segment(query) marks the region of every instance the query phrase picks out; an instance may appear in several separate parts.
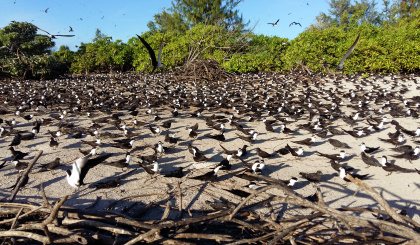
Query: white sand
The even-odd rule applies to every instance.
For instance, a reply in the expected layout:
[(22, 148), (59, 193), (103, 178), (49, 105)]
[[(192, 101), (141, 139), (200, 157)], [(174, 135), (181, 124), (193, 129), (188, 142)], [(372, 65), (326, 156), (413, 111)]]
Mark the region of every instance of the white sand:
[[(35, 157), (39, 150), (44, 151), (29, 177), (29, 182), (17, 195), (16, 202), (42, 203), (40, 192), (40, 184), (44, 182), (45, 192), (50, 201), (55, 201), (66, 195), (71, 195), (64, 205), (81, 208), (88, 207), (99, 197), (102, 199), (93, 208), (101, 210), (117, 199), (137, 195), (144, 195), (117, 203), (116, 209), (120, 210), (136, 202), (147, 204), (151, 202), (158, 202), (173, 196), (172, 206), (178, 206), (176, 184), (180, 180), (183, 196), (183, 209), (210, 209), (204, 201), (222, 198), (238, 204), (242, 199), (230, 193), (227, 189), (240, 188), (250, 182), (233, 176), (227, 171), (220, 171), (216, 180), (211, 183), (207, 183), (187, 178), (208, 172), (224, 158), (218, 141), (205, 137), (206, 134), (217, 134), (216, 130), (209, 129), (203, 120), (205, 116), (225, 114), (205, 111), (199, 119), (190, 117), (188, 112), (192, 112), (195, 108), (187, 110), (180, 109), (180, 116), (175, 119), (169, 132), (174, 133), (181, 139), (175, 147), (175, 153), (163, 155), (158, 161), (163, 174), (179, 166), (185, 167), (186, 176), (180, 179), (159, 176), (151, 177), (138, 165), (139, 155), (150, 155), (153, 149), (145, 148), (165, 139), (163, 134), (154, 137), (146, 127), (135, 128), (135, 133), (140, 133), (140, 139), (135, 142), (137, 149), (132, 154), (133, 158), (127, 171), (123, 172), (118, 168), (102, 165), (90, 170), (85, 180), (86, 185), (82, 187), (76, 192), (67, 183), (65, 170), (71, 168), (71, 161), (82, 156), (78, 148), (89, 149), (86, 145), (82, 146), (79, 139), (74, 139), (66, 135), (59, 137), (59, 146), (56, 150), (49, 147), (49, 130), (57, 130), (57, 121), (50, 126), (41, 126), (41, 131), (33, 141), (24, 141), (15, 149), (31, 153), (22, 161), (28, 161)], [(331, 136), (330, 132), (326, 139), (321, 139), (311, 148), (304, 146), (305, 156), (297, 160), (291, 155), (273, 157), (265, 160), (266, 164), (263, 174), (271, 177), (285, 180), (297, 176), (299, 180), (294, 189), (298, 193), (306, 196), (314, 193), (315, 186), (299, 176), (299, 172), (314, 172), (320, 169), (324, 175), (319, 185), (326, 203), (332, 207), (358, 207), (381, 208), (374, 200), (362, 191), (353, 196), (358, 187), (340, 179), (331, 167), (328, 159), (319, 156), (314, 152), (338, 153), (340, 149), (335, 150), (326, 140)], [(416, 208), (420, 203), (420, 176), (416, 173), (397, 173), (387, 176), (387, 172), (378, 167), (367, 167), (360, 157), (359, 144), (364, 141), (368, 146), (380, 146), (382, 150), (373, 155), (378, 161), (381, 155), (398, 154), (391, 151), (392, 145), (380, 142), (377, 137), (388, 138), (387, 133), (395, 131), (394, 126), (389, 123), (393, 117), (386, 115), (389, 119), (384, 130), (357, 139), (347, 134), (332, 137), (348, 144), (352, 149), (346, 150), (348, 158), (342, 162), (359, 170), (358, 174), (372, 174), (372, 178), (364, 182), (377, 190), (395, 209), (408, 211), (408, 215), (418, 221), (420, 212)], [(299, 130), (299, 134), (287, 135), (278, 133), (281, 121), (274, 124), (275, 133), (267, 132), (262, 121), (248, 122), (241, 120), (248, 128), (252, 128), (261, 133), (256, 144), (251, 145), (236, 137), (238, 131), (227, 125), (227, 142), (222, 143), (227, 149), (236, 149), (246, 143), (251, 151), (245, 160), (252, 162), (259, 158), (253, 149), (258, 147), (270, 153), (284, 146), (288, 143), (294, 147), (299, 145), (290, 142), (307, 138), (312, 134), (304, 130)], [(206, 163), (195, 163), (186, 146), (190, 140), (185, 126), (194, 124), (199, 123), (199, 138), (192, 143), (212, 159)], [(6, 167), (0, 170), (0, 198), (8, 197), (11, 192), (6, 188), (14, 184), (18, 175), (12, 163), (7, 163)], [(113, 178), (133, 169), (137, 169), (130, 174), (116, 188), (98, 190), (89, 187), (90, 184)], [(155, 123), (152, 117), (146, 114), (146, 108), (141, 108), (137, 119), (157, 125), (171, 117), (170, 108), (165, 107), (158, 112), (163, 121)], [(126, 150), (110, 147), (111, 139), (104, 139), (105, 145), (100, 148), (99, 153), (115, 153), (109, 161), (123, 159)], [(272, 202), (275, 215), (283, 215), (289, 212), (307, 212), (303, 209)], [(0, 138), (0, 159), (11, 161), (10, 153), (7, 149), (14, 136)], [(68, 163), (51, 171), (38, 173), (39, 165), (53, 160), (57, 157), (61, 157), (61, 163)], [(4, 120), (15, 118), (19, 122), (15, 129), (31, 131), (33, 119), (29, 122), (12, 114), (0, 116)], [(80, 126), (87, 127), (92, 120), (84, 115), (70, 114), (66, 120)], [(409, 130), (415, 130), (419, 125), (419, 119), (405, 117), (395, 119)], [(420, 169), (419, 160), (414, 160), (412, 164), (402, 159), (396, 159), (395, 163), (400, 166), (413, 169)], [(412, 90), (405, 94), (406, 99), (420, 94), (412, 80), (399, 79), (411, 85)], [(287, 126), (294, 130), (297, 124), (307, 123), (308, 112), (297, 122), (291, 121)], [(356, 110), (348, 107), (349, 101), (343, 98), (344, 105), (339, 106), (347, 116)], [(99, 132), (123, 133), (108, 123)], [(352, 128), (340, 119), (333, 123), (347, 130)], [(243, 168), (241, 163), (234, 159), (232, 171), (235, 172)], [(133, 117), (124, 110), (122, 119), (129, 123)], [(390, 83), (384, 84), (382, 79), (375, 79), (375, 83), (380, 84), (382, 88), (391, 87)], [(356, 88), (352, 83), (346, 81), (344, 90)], [(334, 84), (329, 80), (322, 86), (335, 88)], [(365, 119), (358, 119), (358, 126), (366, 126)], [(416, 146), (411, 138), (405, 137), (409, 145)], [(35, 114), (35, 118), (47, 118), (48, 115)], [(262, 206), (259, 211), (265, 214), (268, 209)], [(96, 112), (101, 118), (111, 116)], [(256, 198), (260, 200), (267, 198), (265, 194)], [(83, 140), (95, 140), (90, 135)], [(15, 107), (4, 106), (14, 112)], [(302, 90), (300, 86), (296, 91), (299, 95)], [(397, 91), (400, 87), (395, 87), (391, 91)], [(260, 182), (258, 186), (263, 186), (265, 182)], [(281, 140), (293, 136), (293, 139)], [(130, 131), (135, 127), (129, 126)]]

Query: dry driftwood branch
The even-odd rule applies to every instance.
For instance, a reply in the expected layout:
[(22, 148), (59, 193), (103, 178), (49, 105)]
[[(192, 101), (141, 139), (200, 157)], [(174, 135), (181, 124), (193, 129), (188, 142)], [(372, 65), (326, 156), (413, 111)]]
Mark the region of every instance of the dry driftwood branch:
[[(355, 215), (348, 215), (327, 206), (321, 206), (317, 204), (311, 202), (295, 194), (293, 190), (283, 185), (272, 185), (272, 186), (281, 190), (289, 197), (283, 197), (277, 196), (277, 200), (287, 203), (291, 203), (302, 206), (310, 208), (332, 216), (335, 218), (344, 220), (352, 226), (356, 226), (369, 227), (393, 234), (411, 239), (416, 243), (420, 244), (420, 235), (412, 229), (406, 226), (402, 225), (395, 224), (390, 222), (367, 218), (354, 216)], [(276, 180), (265, 176), (252, 174), (248, 173), (250, 175), (260, 178), (269, 182), (275, 182)]]
[[(356, 207), (352, 208), (340, 208), (336, 210), (343, 211), (349, 211), (364, 212), (368, 212), (382, 214), (388, 215), (388, 213), (386, 211), (378, 209), (368, 208), (363, 208)], [(420, 228), (420, 224), (409, 217), (407, 216), (401, 216), (402, 219), (410, 223), (414, 226)]]
[[(50, 225), (47, 225), (50, 232), (64, 236), (69, 236), (67, 237), (73, 241), (71, 242), (76, 242), (82, 244), (86, 244), (89, 242), (84, 237), (77, 234), (65, 228), (59, 227), (54, 226), (53, 224), (48, 224)], [(29, 230), (42, 230), (43, 228), (41, 224), (23, 224), (16, 230), (24, 230), (22, 231)], [(58, 242), (55, 239), (54, 242)]]
[(44, 152), (42, 151), (43, 150), (39, 151), (37, 156), (28, 164), (28, 166), (23, 173), (20, 178), (20, 179), (13, 190), (13, 191), (9, 198), (7, 199), (11, 202), (13, 202), (17, 194), (20, 189), (25, 178), (28, 178), (28, 175), (32, 168), (42, 154)]
[(267, 244), (269, 245), (273, 245), (277, 243), (280, 239), (282, 239), (290, 233), (294, 231), (299, 228), (299, 226), (308, 222), (310, 220), (305, 219), (303, 220), (301, 220), (290, 226), (284, 229)]
[(353, 183), (354, 183), (364, 190), (381, 205), (390, 216), (396, 221), (402, 223), (404, 222), (400, 215), (397, 214), (389, 205), (380, 195), (379, 193), (374, 190), (374, 189), (367, 185), (359, 179), (356, 178), (356, 179), (351, 176), (352, 175), (347, 174), (346, 177), (347, 178)]
[(242, 239), (242, 240), (231, 243), (226, 244), (228, 245), (234, 245), (245, 244), (249, 244), (257, 242), (262, 241), (279, 233), (279, 231), (273, 231), (275, 232), (268, 233), (259, 237), (248, 239)]
[(182, 194), (180, 185), (180, 181), (177, 181), (178, 195), (178, 199), (179, 205), (178, 203), (179, 207), (179, 211), (182, 212)]
[(11, 226), (10, 230), (13, 230), (15, 227), (17, 223), (17, 221), (19, 217), (23, 210), (23, 209), (22, 207), (16, 215), (14, 219), (13, 218), (13, 222)]
[(265, 187), (264, 187), (259, 190), (256, 191), (252, 193), (239, 204), (233, 211), (230, 215), (229, 218), (232, 219), (235, 214), (240, 210), (242, 206), (252, 198), (258, 194), (266, 191), (270, 189), (275, 188), (275, 186), (270, 185)]
[(62, 222), (63, 225), (79, 227), (84, 227), (86, 226), (95, 228), (115, 233), (116, 234), (122, 234), (134, 236), (136, 236), (139, 234), (136, 232), (130, 231), (126, 229), (124, 229), (111, 225), (101, 222), (90, 220), (77, 220), (71, 219), (66, 217)]
[(22, 237), (35, 240), (45, 244), (48, 242), (48, 238), (41, 235), (39, 235), (34, 233), (21, 231), (11, 230), (9, 231), (0, 231), (0, 237)]
[(45, 226), (49, 224), (54, 220), (57, 215), (58, 212), (60, 208), (63, 204), (68, 198), (67, 194), (66, 196), (65, 196), (57, 202), (56, 203), (53, 208), (48, 218), (43, 221), (42, 224), (43, 225)]
[(212, 234), (194, 233), (182, 233), (174, 236), (174, 238), (181, 239), (206, 239), (215, 241), (219, 243), (222, 242), (228, 242), (233, 241), (233, 239), (230, 235)]
[(44, 183), (41, 183), (41, 187), (40, 185), (41, 192), (40, 190), (43, 200), (43, 206), (45, 206), (49, 208), (51, 208), (51, 207), (50, 203), (49, 203), (45, 193), (44, 187)]

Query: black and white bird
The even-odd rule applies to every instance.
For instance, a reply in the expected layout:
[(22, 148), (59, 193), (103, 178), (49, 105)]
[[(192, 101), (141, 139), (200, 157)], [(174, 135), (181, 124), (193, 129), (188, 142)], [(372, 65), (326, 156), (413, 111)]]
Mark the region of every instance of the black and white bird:
[(270, 24), (274, 27), (277, 26), (277, 25), (279, 21), (279, 19), (274, 23), (268, 23), (266, 24)]
[(217, 174), (219, 170), (222, 166), (217, 166), (215, 169), (202, 175), (197, 176), (189, 178), (191, 179), (195, 179), (205, 181), (210, 181), (214, 180), (217, 176)]
[(339, 154), (327, 154), (319, 152), (317, 152), (317, 154), (323, 157), (325, 157), (329, 159), (337, 161), (342, 161), (345, 157), (346, 153), (343, 149)]
[(359, 175), (361, 174), (353, 174), (347, 173), (344, 167), (339, 167), (340, 173), (339, 175), (341, 179), (346, 180), (344, 181), (349, 182), (351, 181), (347, 178), (346, 177), (347, 174), (351, 175), (353, 178), (357, 178), (363, 180), (361, 179), (366, 179), (370, 178), (369, 174)]
[(70, 185), (76, 189), (77, 189), (83, 184), (83, 180), (87, 173), (90, 168), (90, 166), (86, 166), (88, 161), (92, 156), (96, 154), (97, 149), (93, 148), (90, 152), (90, 153), (76, 160), (75, 161), (72, 165), (72, 170), (66, 170), (67, 176), (67, 180)]
[(410, 163), (418, 157), (420, 152), (420, 149), (417, 145), (416, 148), (407, 151), (401, 154), (396, 155), (392, 155), (392, 157), (397, 158), (402, 158), (408, 160), (409, 160)]
[(230, 161), (232, 157), (233, 156), (229, 154), (229, 155), (218, 164), (218, 166), (222, 166), (222, 168), (220, 169), (225, 170), (230, 170), (232, 165), (231, 166)]
[(115, 167), (121, 168), (125, 168), (128, 167), (129, 164), (131, 159), (131, 156), (129, 152), (127, 152), (124, 158), (116, 161), (104, 163), (105, 165), (109, 165)]
[(151, 167), (139, 162), (140, 166), (150, 175), (153, 175), (159, 172), (159, 165), (157, 161), (156, 160), (152, 161), (151, 165), (153, 166)]
[(58, 36), (63, 37), (73, 37), (76, 35), (61, 35), (57, 34), (53, 35), (46, 31), (40, 28), (35, 26), (37, 29), (46, 33), (47, 33), (50, 38), (54, 39)]
[(159, 126), (155, 127), (153, 127), (150, 125), (149, 124), (149, 129), (152, 133), (156, 135), (160, 134), (161, 131)]
[(387, 158), (386, 156), (382, 156), (381, 161), (382, 168), (389, 173), (388, 175), (392, 174), (394, 172), (400, 172), (407, 173), (416, 172), (416, 170), (414, 169), (410, 169), (404, 168), (388, 162)]
[(161, 55), (163, 46), (163, 42), (161, 43), (158, 56), (158, 59), (156, 59), (155, 53), (151, 47), (141, 36), (137, 35), (140, 40), (146, 48), (148, 50), (152, 63), (153, 68), (152, 73), (158, 68), (163, 67), (163, 63), (161, 63)]
[(372, 152), (376, 151), (381, 147), (369, 147), (364, 144), (366, 143), (361, 143), (360, 148), (362, 152), (369, 153), (374, 153)]

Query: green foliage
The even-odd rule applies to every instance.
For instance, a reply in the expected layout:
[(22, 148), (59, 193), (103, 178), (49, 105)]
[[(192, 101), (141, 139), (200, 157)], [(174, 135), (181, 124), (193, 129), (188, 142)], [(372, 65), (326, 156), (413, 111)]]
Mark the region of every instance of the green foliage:
[[(231, 72), (288, 71), (303, 65), (314, 71), (322, 72), (327, 71), (326, 66), (333, 71), (356, 38), (360, 34), (360, 40), (354, 51), (345, 62), (343, 72), (348, 73), (360, 72), (366, 74), (372, 72), (420, 72), (420, 12), (417, 0), (390, 3), (388, 0), (384, 0), (384, 10), (379, 14), (375, 7), (377, 3), (373, 0), (352, 1), (348, 0), (329, 0), (331, 8), (329, 14), (321, 13), (317, 18), (317, 22), (292, 41), (276, 36), (271, 37), (244, 32), (246, 25), (236, 9), (241, 0), (219, 0), (215, 1), (201, 0), (174, 0), (170, 9), (164, 10), (155, 16), (154, 22), (150, 22), (150, 30), (141, 36), (148, 42), (158, 56), (160, 46), (163, 42), (162, 59), (165, 69), (189, 64), (198, 59), (215, 59), (225, 69)], [(37, 34), (37, 29), (34, 25), (24, 22), (13, 22), (0, 30), (0, 69), (22, 78), (44, 78), (68, 73), (127, 71), (131, 70), (150, 72), (152, 68), (149, 53), (137, 37), (133, 37), (126, 44), (119, 40), (114, 41), (97, 29), (92, 43), (81, 43), (75, 53), (63, 46), (51, 54), (51, 49), (54, 45), (49, 36)]]
[(0, 30), (0, 42), (2, 45), (2, 51), (0, 59), (0, 63), (3, 69), (13, 75), (21, 78), (34, 77), (39, 78), (39, 77), (43, 78), (48, 76), (52, 73), (55, 63), (54, 58), (49, 54), (51, 53), (50, 49), (54, 46), (54, 42), (52, 42), (50, 37), (36, 34), (37, 29), (33, 24), (25, 22), (15, 22), (13, 21), (7, 26)]
[[(149, 31), (141, 35), (149, 44), (155, 52), (157, 58), (161, 42), (164, 43), (162, 54), (162, 63), (164, 63), (166, 68), (174, 67), (191, 62), (197, 59), (214, 59), (221, 62), (242, 48), (239, 47), (245, 43), (241, 38), (243, 35), (237, 32), (227, 30), (223, 27), (218, 25), (214, 25), (198, 24), (183, 34), (173, 32), (165, 33), (160, 32), (156, 33)], [(133, 65), (137, 71), (143, 71), (146, 67), (148, 72), (152, 70), (150, 58), (147, 50), (137, 37), (129, 39), (128, 45), (132, 47), (133, 51)]]
[(345, 32), (343, 28), (337, 27), (321, 30), (313, 30), (302, 33), (296, 38), (292, 42), (285, 55), (287, 62), (285, 66), (286, 70), (291, 69), (301, 63), (305, 64), (311, 69), (315, 71), (325, 71), (320, 63), (338, 64), (341, 59), (352, 44), (359, 33), (362, 35), (356, 48), (344, 64), (344, 73), (367, 72), (420, 72), (420, 39), (420, 10), (412, 14), (413, 18), (400, 19), (398, 25), (386, 24), (378, 26), (367, 23), (357, 26), (353, 26)]
[(125, 71), (131, 69), (132, 65), (132, 54), (133, 56), (132, 48), (128, 45), (119, 40), (112, 42), (112, 38), (104, 36), (97, 30), (95, 40), (95, 42), (81, 45), (76, 53), (73, 57), (74, 61), (71, 65), (70, 70), (71, 71), (76, 73), (91, 72), (95, 71), (100, 72)]
[(244, 31), (249, 22), (246, 24), (236, 8), (241, 1), (242, 0), (176, 0), (172, 2), (172, 7), (164, 10), (154, 16), (154, 21), (148, 22), (148, 27), (152, 32), (156, 32), (160, 31), (165, 32), (174, 32), (179, 34), (183, 34), (195, 26), (204, 23), (208, 25), (220, 25), (224, 27), (228, 30), (237, 29)]
[(231, 59), (221, 64), (227, 70), (233, 72), (239, 72), (241, 73), (246, 72), (269, 71), (279, 71), (282, 69), (284, 62), (284, 54), (288, 46), (288, 40), (286, 39), (274, 36), (275, 37), (269, 37), (262, 35), (254, 35), (249, 39), (248, 45), (243, 54), (237, 54), (233, 55)]
[[(354, 4), (349, 0), (329, 0), (330, 9), (328, 10), (328, 14), (322, 12), (316, 17), (317, 23), (311, 26), (311, 28), (316, 28), (325, 29), (330, 28), (336, 26), (347, 28), (348, 26), (356, 24), (359, 25), (363, 23), (369, 23), (375, 25), (381, 25), (385, 21), (386, 17), (385, 12), (379, 12), (375, 9), (377, 4), (375, 0), (367, 0), (355, 1)], [(387, 8), (387, 3), (384, 3)]]
[(52, 53), (53, 58), (56, 60), (56, 71), (58, 71), (60, 75), (61, 74), (65, 74), (69, 72), (71, 66), (75, 59), (75, 53), (68, 48), (68, 47), (64, 45), (60, 47), (58, 51)]

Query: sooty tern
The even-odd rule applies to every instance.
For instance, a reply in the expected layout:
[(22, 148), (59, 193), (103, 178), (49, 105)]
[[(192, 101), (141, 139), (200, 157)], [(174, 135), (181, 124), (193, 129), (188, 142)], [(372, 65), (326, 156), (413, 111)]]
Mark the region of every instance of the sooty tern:
[(65, 37), (73, 37), (76, 35), (59, 35), (57, 34), (53, 35), (46, 31), (40, 28), (35, 26), (38, 30), (42, 31), (48, 34), (50, 38), (54, 39), (58, 36)]
[(344, 69), (343, 68), (343, 65), (346, 59), (348, 58), (355, 48), (360, 38), (360, 34), (359, 34), (353, 44), (349, 49), (347, 52), (343, 57), (339, 63), (336, 68), (340, 70)]
[(158, 68), (163, 67), (163, 65), (161, 62), (161, 54), (163, 46), (163, 42), (161, 42), (160, 48), (158, 56), (158, 59), (156, 59), (155, 53), (151, 47), (141, 36), (137, 35), (140, 40), (146, 48), (148, 51), (152, 62), (153, 68), (152, 73)]
[(277, 26), (277, 25), (279, 21), (279, 19), (274, 23), (268, 23), (266, 24), (270, 24), (274, 27)]
[(90, 152), (90, 153), (76, 160), (75, 161), (72, 165), (72, 170), (66, 170), (67, 176), (67, 180), (70, 185), (76, 189), (77, 189), (83, 184), (83, 180), (90, 168), (95, 167), (92, 165), (96, 165), (94, 161), (93, 164), (87, 165), (88, 161), (92, 156), (96, 154), (97, 149), (93, 148)]

